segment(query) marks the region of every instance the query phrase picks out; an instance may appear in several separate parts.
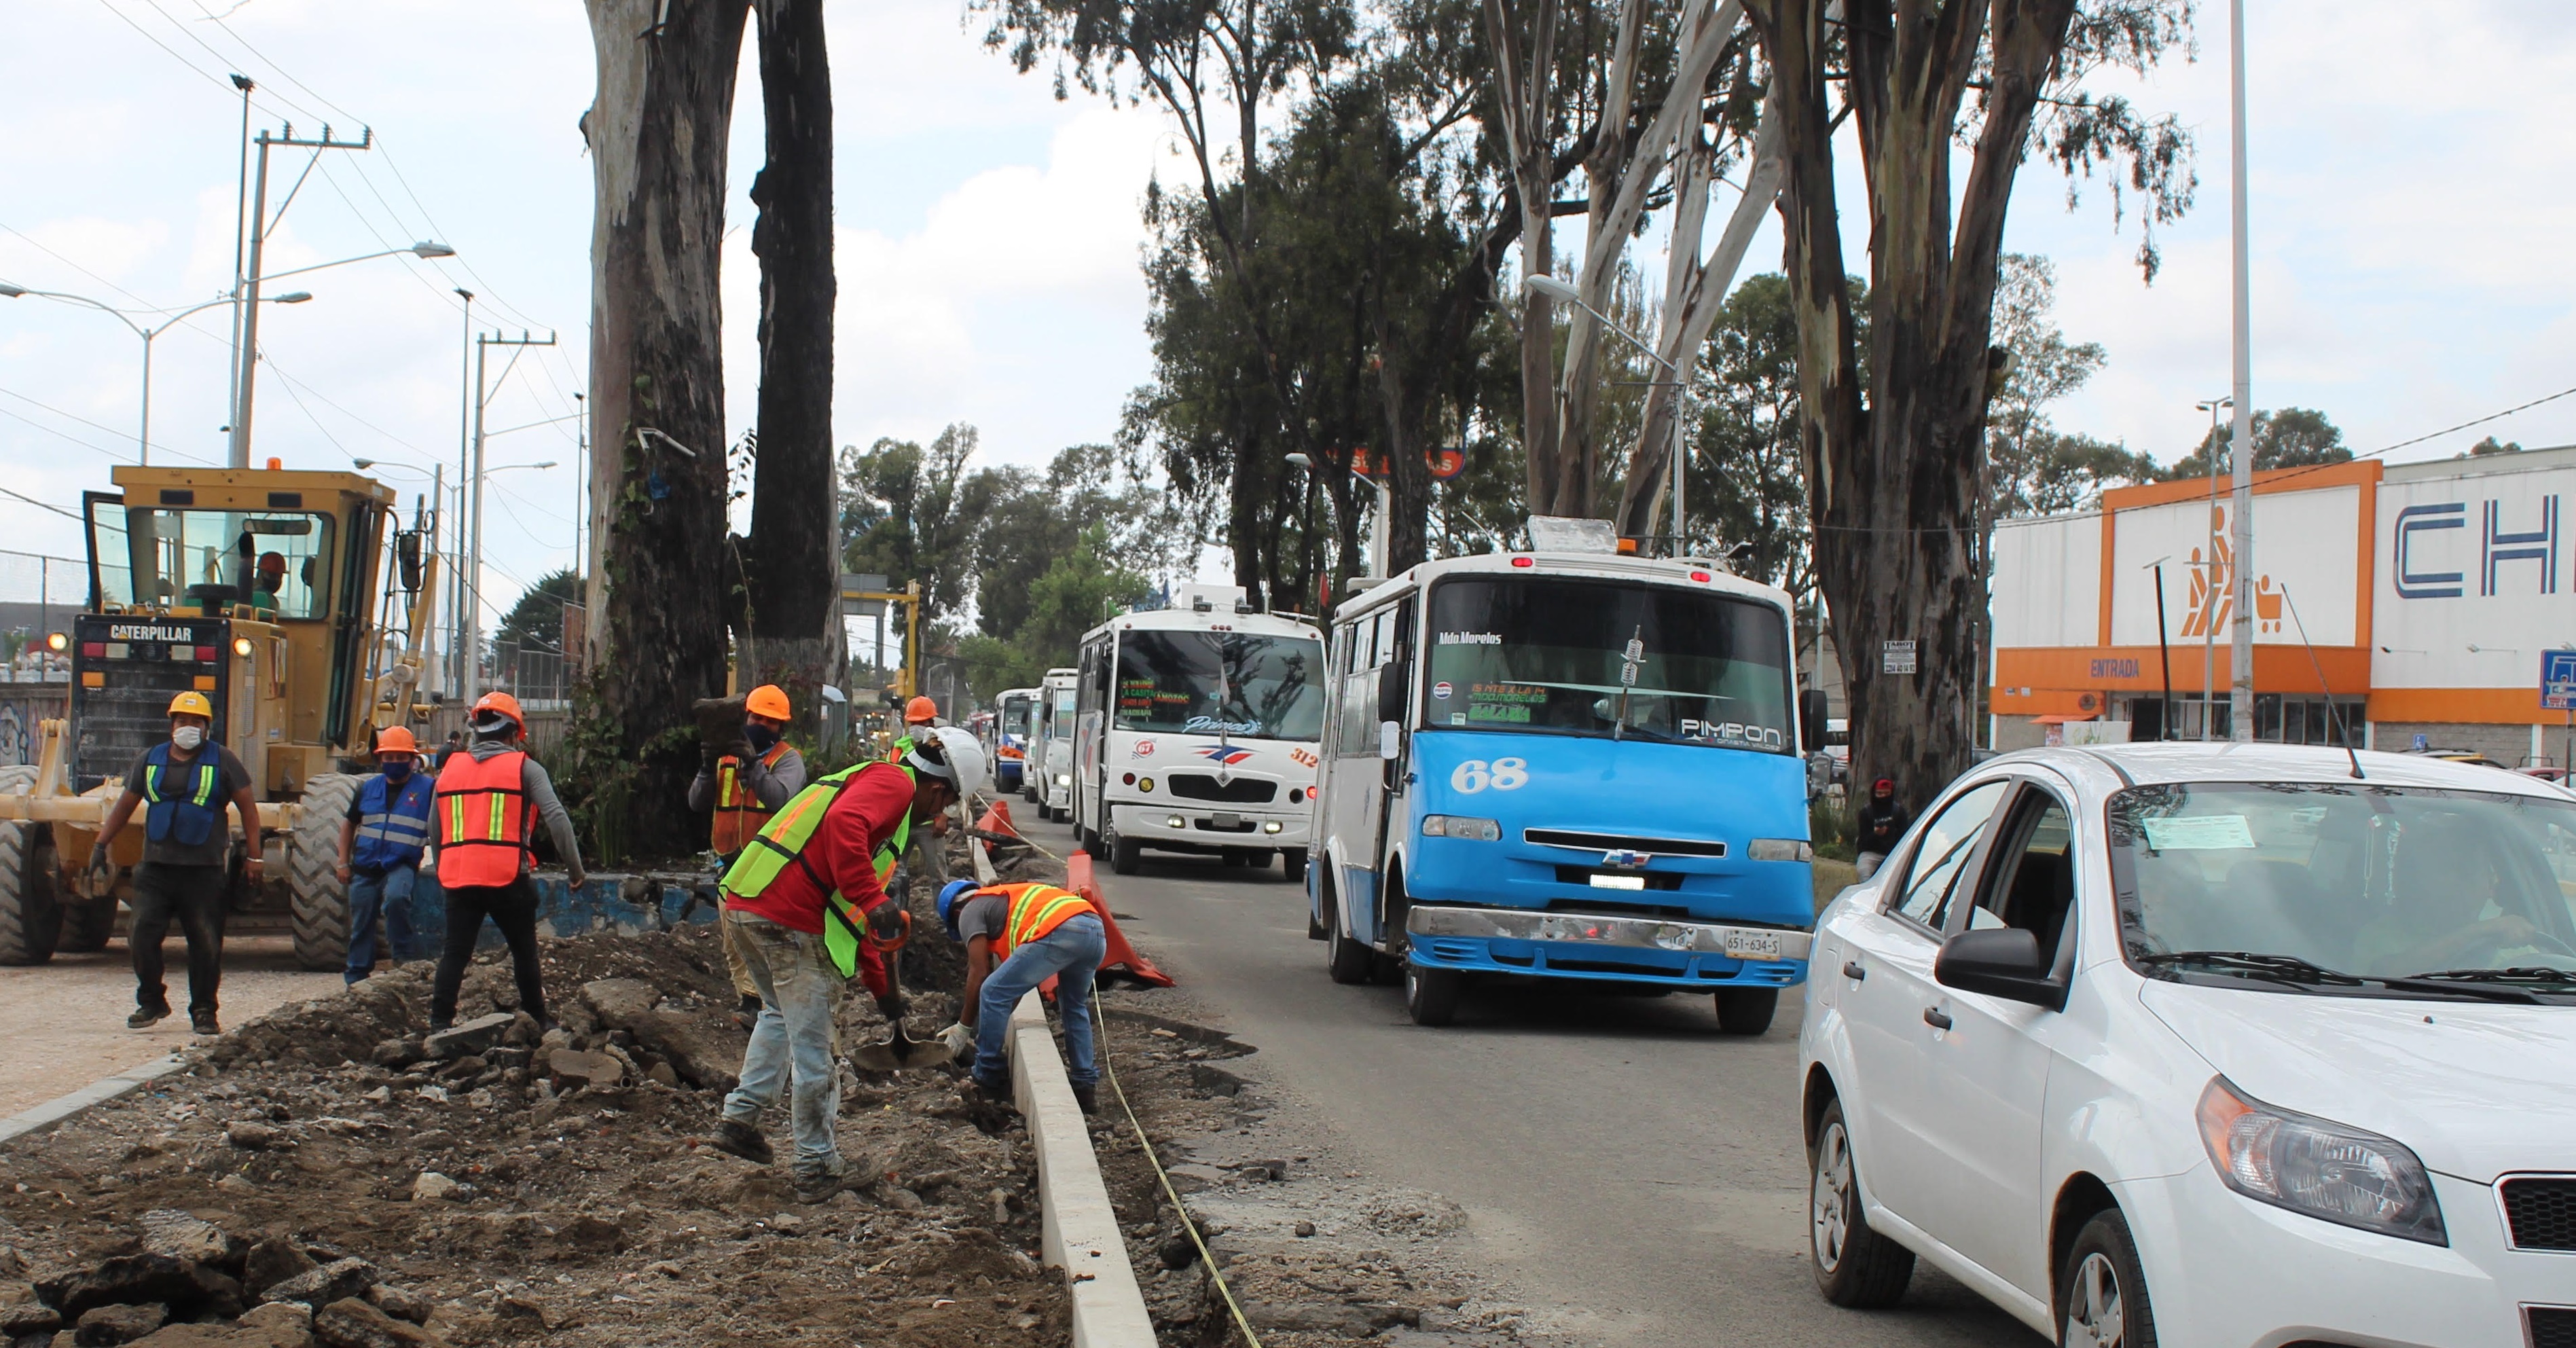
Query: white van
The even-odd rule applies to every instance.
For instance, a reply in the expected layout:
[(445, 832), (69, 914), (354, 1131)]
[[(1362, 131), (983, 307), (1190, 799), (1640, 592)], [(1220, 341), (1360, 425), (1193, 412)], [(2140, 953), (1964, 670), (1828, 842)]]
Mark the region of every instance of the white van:
[(1142, 849), (1219, 855), (1228, 866), (1266, 865), (1275, 854), (1291, 880), (1303, 878), (1311, 842), (1312, 807), (1325, 705), (1323, 645), (1320, 631), (1307, 623), (1251, 611), (1240, 586), (1184, 585), (1170, 609), (1121, 615), (1084, 635), (1077, 673), (1074, 822), (1083, 845), (1122, 874), (1135, 871)]
[(1072, 812), (1073, 752), (1076, 705), (1077, 670), (1069, 667), (1048, 669), (1041, 682), (1034, 737), (1024, 775), (1024, 797), (1037, 806), (1042, 819), (1053, 821), (1069, 819)]

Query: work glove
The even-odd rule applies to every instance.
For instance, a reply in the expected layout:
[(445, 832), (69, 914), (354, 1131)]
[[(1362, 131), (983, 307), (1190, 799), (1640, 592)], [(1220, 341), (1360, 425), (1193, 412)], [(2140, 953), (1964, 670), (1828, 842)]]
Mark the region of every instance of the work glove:
[(882, 948), (890, 949), (899, 947), (908, 935), (910, 914), (899, 904), (889, 898), (867, 913), (869, 936)]
[(976, 1032), (961, 1023), (955, 1023), (943, 1030), (936, 1038), (950, 1050), (954, 1059), (962, 1059), (972, 1054), (975, 1048)]
[(700, 768), (702, 772), (712, 772), (716, 766), (720, 755), (717, 748), (702, 741), (700, 748)]
[(90, 853), (90, 858), (86, 873), (89, 879), (94, 893), (104, 893), (112, 879), (113, 866), (106, 846), (94, 845)]
[(747, 739), (736, 739), (722, 748), (721, 754), (733, 757), (739, 762), (747, 764), (757, 759), (758, 755), (752, 748)]

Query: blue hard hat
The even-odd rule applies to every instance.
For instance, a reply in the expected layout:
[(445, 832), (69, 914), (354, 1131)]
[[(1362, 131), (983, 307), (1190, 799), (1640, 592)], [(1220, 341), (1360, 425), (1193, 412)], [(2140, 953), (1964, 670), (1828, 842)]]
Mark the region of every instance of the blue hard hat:
[(952, 939), (962, 940), (954, 913), (955, 906), (962, 897), (976, 890), (977, 886), (972, 880), (953, 880), (943, 887), (937, 898), (937, 911), (940, 919)]

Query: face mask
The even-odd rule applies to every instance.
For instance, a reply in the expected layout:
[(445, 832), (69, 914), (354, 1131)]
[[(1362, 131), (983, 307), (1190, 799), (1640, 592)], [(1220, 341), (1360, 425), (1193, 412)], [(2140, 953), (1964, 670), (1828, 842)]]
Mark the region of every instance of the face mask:
[(203, 740), (204, 733), (202, 728), (192, 725), (175, 728), (172, 734), (172, 740), (175, 746), (186, 751), (193, 751), (199, 747)]
[(413, 768), (413, 764), (407, 760), (394, 760), (380, 763), (381, 772), (389, 782), (399, 783), (407, 779)]
[(756, 723), (747, 723), (745, 727), (745, 738), (757, 752), (765, 753), (778, 742), (780, 735), (776, 729)]

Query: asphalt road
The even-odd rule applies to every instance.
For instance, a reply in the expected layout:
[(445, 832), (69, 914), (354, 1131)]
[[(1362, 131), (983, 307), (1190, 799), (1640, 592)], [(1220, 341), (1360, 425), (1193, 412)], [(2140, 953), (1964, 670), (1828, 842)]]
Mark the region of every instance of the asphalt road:
[[(1471, 992), (1455, 1026), (1434, 1030), (1411, 1025), (1398, 987), (1338, 987), (1325, 976), (1323, 944), (1307, 939), (1304, 895), (1273, 866), (1262, 872), (1230, 871), (1207, 859), (1149, 856), (1137, 876), (1099, 875), (1120, 921), (1197, 999), (1225, 1013), (1233, 1033), (1258, 1046), (1257, 1075), (1331, 1130), (1330, 1147), (1365, 1166), (1371, 1178), (1444, 1193), (1469, 1213), (1469, 1254), (1511, 1281), (1553, 1328), (1600, 1345), (2038, 1345), (2044, 1341), (1945, 1275), (1919, 1265), (1905, 1303), (1887, 1312), (1844, 1312), (1819, 1298), (1807, 1267), (1806, 1166), (1797, 1127), (1796, 999), (1786, 996), (1771, 1032), (1753, 1041), (1720, 1035), (1707, 998), (1603, 996), (1524, 982)], [(1059, 852), (1071, 846), (1069, 828), (1031, 823), (1031, 835)]]

